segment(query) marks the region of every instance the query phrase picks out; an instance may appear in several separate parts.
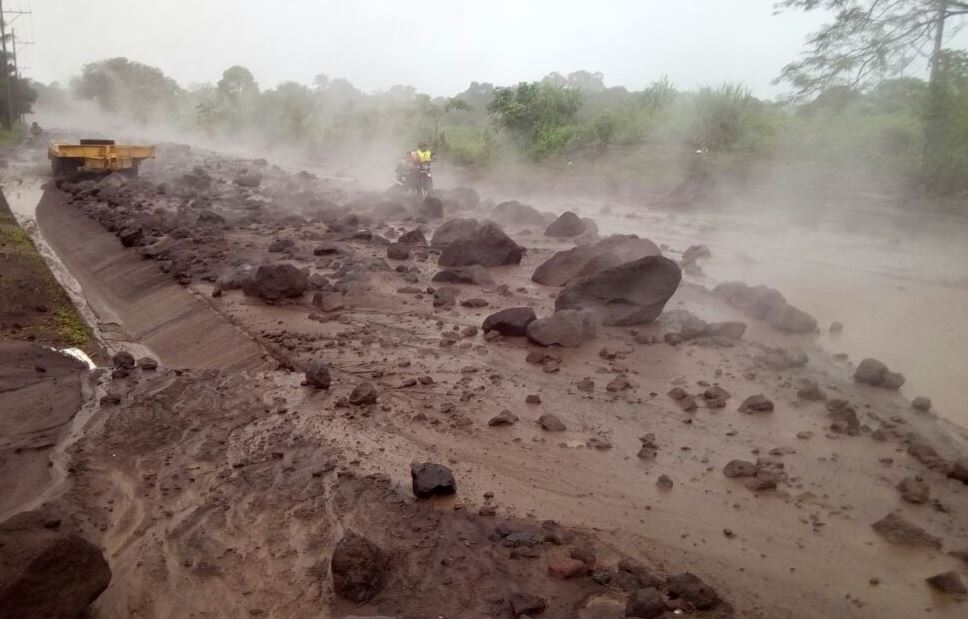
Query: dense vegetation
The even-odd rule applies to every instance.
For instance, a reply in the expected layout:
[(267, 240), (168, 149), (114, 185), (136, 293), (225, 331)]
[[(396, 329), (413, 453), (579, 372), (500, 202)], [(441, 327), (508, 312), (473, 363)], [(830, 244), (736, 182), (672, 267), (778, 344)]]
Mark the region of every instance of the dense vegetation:
[[(384, 92), (363, 93), (346, 80), (319, 75), (310, 86), (289, 81), (269, 89), (262, 89), (248, 69), (230, 66), (216, 83), (181, 87), (157, 69), (121, 57), (89, 64), (70, 86), (70, 95), (92, 101), (106, 111), (144, 123), (165, 122), (211, 136), (299, 146), (316, 152), (373, 141), (389, 141), (402, 150), (419, 139), (432, 139), (439, 155), (464, 165), (485, 166), (495, 161), (518, 157), (534, 160), (594, 158), (615, 146), (644, 145), (732, 153), (760, 160), (768, 158), (788, 163), (854, 169), (870, 174), (899, 178), (933, 192), (958, 193), (968, 189), (968, 54), (947, 51), (941, 64), (946, 131), (934, 154), (938, 163), (926, 188), (922, 162), (925, 155), (923, 122), (928, 93), (927, 81), (909, 77), (890, 78), (862, 86), (833, 85), (806, 101), (771, 102), (758, 99), (741, 84), (725, 84), (685, 92), (664, 78), (640, 90), (606, 86), (602, 74), (579, 71), (566, 76), (554, 73), (537, 82), (502, 87), (476, 82), (451, 98), (432, 98), (408, 86), (395, 86)], [(69, 92), (54, 85), (40, 87), (42, 102), (55, 105), (66, 100)]]

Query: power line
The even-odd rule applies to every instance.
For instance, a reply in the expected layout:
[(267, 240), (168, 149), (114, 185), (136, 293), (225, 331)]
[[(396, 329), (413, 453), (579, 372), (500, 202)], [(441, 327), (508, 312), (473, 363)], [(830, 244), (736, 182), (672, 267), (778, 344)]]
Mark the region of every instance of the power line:
[[(5, 86), (6, 107), (4, 120), (5, 126), (8, 130), (12, 128), (14, 115), (13, 96), (13, 79), (19, 79), (19, 70), (17, 64), (17, 45), (13, 28), (10, 33), (11, 45), (8, 51), (8, 35), (7, 30), (8, 26), (24, 15), (29, 15), (31, 11), (15, 10), (5, 10), (3, 6), (3, 0), (0, 0), (0, 51), (2, 51), (3, 71)], [(8, 15), (14, 16), (8, 21)], [(11, 59), (13, 71), (11, 73)], [(21, 48), (27, 43), (22, 43)]]

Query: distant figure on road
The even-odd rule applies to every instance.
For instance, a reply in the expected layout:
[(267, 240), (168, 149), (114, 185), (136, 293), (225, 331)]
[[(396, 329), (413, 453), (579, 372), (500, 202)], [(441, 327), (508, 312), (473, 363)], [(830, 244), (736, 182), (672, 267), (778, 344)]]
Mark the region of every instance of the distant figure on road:
[(30, 133), (32, 138), (36, 140), (40, 138), (43, 134), (43, 130), (35, 120), (30, 127)]

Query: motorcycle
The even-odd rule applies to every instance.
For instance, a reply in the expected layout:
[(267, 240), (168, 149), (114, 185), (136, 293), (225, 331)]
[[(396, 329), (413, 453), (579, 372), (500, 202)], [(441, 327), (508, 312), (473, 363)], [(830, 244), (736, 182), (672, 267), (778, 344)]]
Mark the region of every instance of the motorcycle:
[(397, 166), (397, 173), (394, 180), (396, 184), (406, 188), (410, 193), (425, 197), (430, 194), (433, 189), (433, 183), (430, 163), (421, 163), (415, 167), (408, 164), (401, 164)]

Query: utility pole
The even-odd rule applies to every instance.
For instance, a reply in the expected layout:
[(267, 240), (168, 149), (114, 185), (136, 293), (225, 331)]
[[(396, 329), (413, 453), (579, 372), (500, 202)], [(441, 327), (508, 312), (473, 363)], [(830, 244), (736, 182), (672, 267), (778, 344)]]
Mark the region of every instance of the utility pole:
[[(16, 60), (16, 45), (14, 44), (12, 50), (8, 50), (7, 41), (7, 15), (14, 15), (12, 22), (21, 15), (28, 14), (28, 11), (13, 10), (5, 11), (3, 5), (3, 0), (0, 0), (0, 53), (2, 53), (2, 74), (5, 84), (5, 96), (6, 100), (4, 122), (6, 129), (10, 130), (13, 125), (14, 110), (13, 101), (13, 80), (17, 77)], [(11, 57), (13, 61), (13, 72), (11, 72)]]

